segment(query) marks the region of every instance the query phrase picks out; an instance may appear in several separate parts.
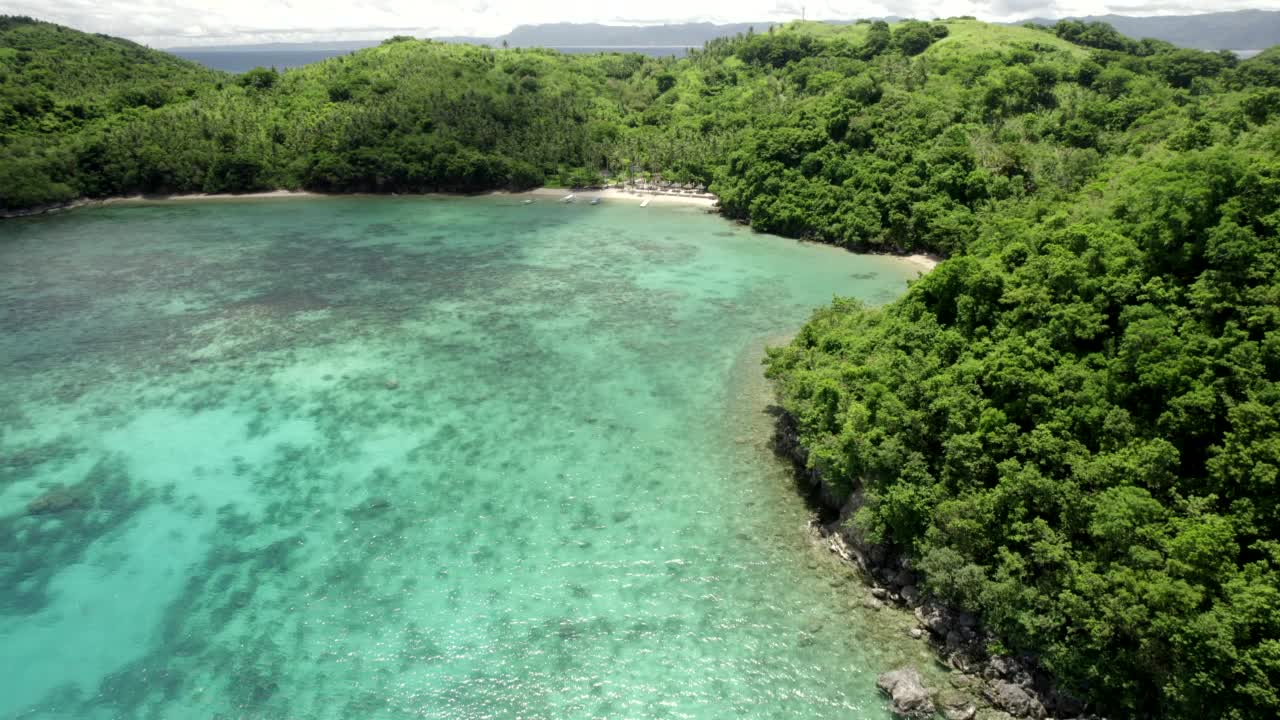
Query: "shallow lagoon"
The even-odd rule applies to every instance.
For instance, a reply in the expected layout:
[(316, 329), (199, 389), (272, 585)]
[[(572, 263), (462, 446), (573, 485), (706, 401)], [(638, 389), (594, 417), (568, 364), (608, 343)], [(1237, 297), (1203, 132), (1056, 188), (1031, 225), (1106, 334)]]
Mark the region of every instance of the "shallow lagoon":
[(296, 199), (111, 206), (0, 226), (0, 718), (888, 718), (873, 677), (908, 653), (890, 619), (861, 613), (855, 580), (806, 539), (806, 510), (783, 466), (768, 453), (767, 391), (757, 365), (764, 340), (792, 330), (836, 292), (879, 303), (897, 296), (917, 270), (893, 258), (860, 256), (752, 233), (695, 209), (572, 205), (487, 198)]

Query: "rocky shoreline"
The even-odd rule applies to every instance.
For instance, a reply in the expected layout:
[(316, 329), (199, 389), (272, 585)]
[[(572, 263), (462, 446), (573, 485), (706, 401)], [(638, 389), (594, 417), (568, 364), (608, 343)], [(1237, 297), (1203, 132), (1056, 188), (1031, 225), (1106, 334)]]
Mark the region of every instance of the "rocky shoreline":
[(911, 610), (917, 622), (911, 636), (931, 645), (939, 662), (950, 669), (948, 688), (928, 688), (917, 669), (903, 668), (882, 674), (876, 684), (891, 699), (894, 716), (922, 720), (940, 715), (948, 720), (1100, 720), (1084, 703), (1061, 691), (1052, 677), (1030, 656), (993, 655), (988, 651), (997, 641), (973, 614), (947, 607), (923, 595), (910, 559), (903, 556), (900, 547), (871, 543), (848, 522), (862, 503), (863, 494), (858, 487), (846, 498), (824, 479), (820, 472), (807, 466), (808, 452), (801, 443), (791, 415), (779, 412), (775, 428), (774, 451), (793, 462), (802, 484), (823, 512), (811, 520), (810, 530), (815, 540), (852, 565), (860, 569), (870, 585), (863, 605), (872, 610)]
[(61, 203), (45, 204), (22, 209), (8, 210), (0, 210), (0, 219), (12, 219), (59, 213), (90, 205), (101, 201), (83, 198)]

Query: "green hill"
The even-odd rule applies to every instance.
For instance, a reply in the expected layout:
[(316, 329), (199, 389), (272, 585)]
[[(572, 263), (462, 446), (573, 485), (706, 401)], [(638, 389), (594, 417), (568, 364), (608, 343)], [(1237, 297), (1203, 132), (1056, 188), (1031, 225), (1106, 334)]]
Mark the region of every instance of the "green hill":
[(901, 548), (921, 572), (924, 592), (979, 614), (1000, 640), (990, 650), (1033, 654), (1067, 686), (1113, 717), (1272, 718), (1280, 706), (1280, 247), (1280, 66), (1275, 49), (1250, 60), (1123, 37), (1106, 25), (1066, 22), (1047, 28), (1005, 27), (970, 20), (832, 25), (805, 23), (713, 41), (683, 60), (492, 49), (404, 39), (280, 74), (262, 68), (239, 76), (212, 73), (133, 45), (10, 18), (1, 22), (0, 208), (138, 192), (244, 191), (273, 188), (392, 192), (587, 184), (636, 172), (711, 185), (727, 214), (767, 231), (860, 249), (937, 252), (952, 257), (885, 309), (836, 301), (768, 362), (812, 461), (834, 486), (865, 498), (855, 522), (866, 534)]
[(186, 103), (200, 95), (213, 93), (223, 75), (165, 53), (153, 51), (123, 39), (85, 33), (24, 17), (0, 16), (0, 208), (14, 208), (60, 202), (91, 192), (92, 183), (78, 184), (76, 171), (68, 165), (76, 160), (67, 150), (83, 132), (163, 106)]
[(19, 17), (0, 16), (0, 127), (4, 141), (24, 133), (63, 133), (76, 130), (86, 121), (138, 106), (156, 107), (185, 100), (217, 80), (218, 74), (188, 61), (117, 38), (87, 34), (52, 24)]

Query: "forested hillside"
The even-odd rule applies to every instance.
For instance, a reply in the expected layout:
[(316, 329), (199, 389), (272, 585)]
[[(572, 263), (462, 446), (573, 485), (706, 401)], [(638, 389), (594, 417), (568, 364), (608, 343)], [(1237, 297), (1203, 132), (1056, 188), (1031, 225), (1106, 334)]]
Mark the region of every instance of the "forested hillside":
[[(1275, 54), (1236, 66), (1223, 56), (1155, 49), (1090, 26), (1063, 22), (1054, 33), (1086, 47), (1043, 46), (1021, 65), (1006, 62), (1023, 48), (980, 56), (940, 41), (922, 56), (918, 92), (879, 96), (876, 108), (899, 107), (878, 117), (854, 170), (829, 189), (832, 164), (848, 162), (845, 151), (784, 158), (757, 182), (783, 182), (796, 190), (775, 196), (755, 190), (746, 211), (779, 218), (773, 202), (800, 206), (789, 218), (824, 217), (838, 238), (841, 218), (861, 208), (898, 209), (895, 224), (873, 214), (861, 238), (889, 230), (890, 243), (938, 248), (956, 255), (913, 286), (904, 299), (880, 310), (841, 300), (812, 319), (792, 345), (772, 352), (769, 363), (813, 465), (846, 492), (863, 492), (854, 523), (871, 538), (898, 545), (913, 560), (928, 593), (960, 608), (977, 611), (1002, 640), (997, 652), (1032, 652), (1060, 679), (1112, 717), (1271, 718), (1280, 710), (1280, 160)], [(778, 152), (763, 132), (726, 186), (750, 184), (760, 158)], [(871, 157), (889, 179), (861, 186)], [(866, 204), (848, 202), (851, 186), (873, 194)], [(838, 198), (825, 204), (803, 204), (826, 193)], [(849, 128), (878, 116), (859, 111)]]
[[(1267, 88), (1280, 68), (1273, 55), (1237, 64), (1235, 57), (1125, 39), (1103, 26), (1063, 23), (1050, 30), (1002, 27), (966, 20), (837, 26), (809, 22), (714, 42), (680, 62), (632, 55), (568, 55), (536, 50), (501, 50), (404, 39), (281, 74), (265, 68), (238, 76), (203, 71), (166, 55), (47, 24), (12, 18), (4, 22), (0, 43), (27, 60), (8, 62), (0, 76), (0, 98), (10, 98), (0, 136), (0, 207), (18, 208), (70, 199), (144, 192), (238, 192), (280, 187), (340, 191), (465, 191), (550, 184), (579, 185), (598, 181), (600, 174), (659, 173), (666, 179), (712, 185), (728, 215), (746, 219), (762, 230), (864, 248), (959, 252), (973, 239), (980, 211), (993, 205), (1060, 200), (1097, 176), (1109, 158), (1161, 143), (1195, 120), (1195, 128), (1228, 127), (1225, 114), (1242, 114), (1247, 93), (1255, 120), (1273, 111)], [(147, 59), (117, 61), (110, 72), (69, 73), (87, 79), (70, 86), (41, 68), (83, 56), (87, 66), (109, 63), (112, 51), (127, 46)], [(100, 76), (96, 108), (74, 123), (89, 78)], [(25, 99), (39, 95), (48, 100), (34, 108)]]
[[(863, 249), (934, 251), (952, 257), (895, 303), (878, 309), (838, 300), (768, 361), (813, 462), (833, 484), (866, 496), (856, 521), (867, 533), (902, 547), (922, 572), (928, 593), (980, 614), (1010, 652), (1033, 652), (1071, 688), (1114, 717), (1271, 718), (1280, 706), (1280, 244), (1280, 55), (1276, 49), (1249, 60), (1125, 38), (1104, 25), (1064, 22), (1049, 28), (993, 26), (967, 19), (832, 26), (806, 22), (714, 42), (683, 60), (479, 48), (404, 39), (288, 72), (215, 73), (118, 41), (12, 17), (0, 23), (0, 207), (9, 208), (136, 192), (245, 191), (280, 187), (343, 191), (466, 191), (556, 183), (572, 185), (635, 172), (710, 184), (727, 214), (767, 231)], [(49, 70), (78, 57), (100, 70)]]
[(0, 16), (0, 121), (0, 138), (7, 143), (22, 134), (64, 134), (82, 127), (85, 121), (143, 106), (153, 108), (188, 99), (217, 80), (216, 74), (194, 63), (148, 49), (126, 40), (98, 35), (90, 35), (56, 25), (32, 22), (21, 18)]

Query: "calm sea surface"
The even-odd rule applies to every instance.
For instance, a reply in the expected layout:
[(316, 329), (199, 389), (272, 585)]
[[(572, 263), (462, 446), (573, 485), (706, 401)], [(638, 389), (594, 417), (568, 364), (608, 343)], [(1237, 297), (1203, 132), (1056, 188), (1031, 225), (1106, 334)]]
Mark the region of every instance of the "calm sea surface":
[(891, 613), (863, 615), (857, 581), (805, 538), (806, 511), (783, 467), (768, 453), (767, 395), (758, 364), (762, 342), (794, 328), (836, 292), (880, 303), (899, 295), (915, 271), (890, 258), (860, 256), (757, 234), (693, 209), (566, 205), (492, 198), (287, 199), (109, 207), (0, 223), (0, 718), (888, 718), (874, 674), (920, 654)]
[(217, 50), (179, 49), (168, 51), (175, 55), (196, 62), (213, 69), (236, 73), (244, 73), (256, 67), (274, 68), (282, 71), (286, 69), (298, 67), (333, 57), (349, 54), (352, 50)]
[[(172, 54), (201, 64), (213, 69), (236, 73), (242, 73), (257, 67), (275, 68), (281, 70), (297, 67), (353, 52), (351, 49), (290, 50), (207, 50), (191, 48), (169, 50)], [(636, 53), (656, 57), (684, 57), (689, 48), (682, 46), (567, 46), (550, 48), (561, 52), (573, 54), (610, 52), (619, 53)]]

